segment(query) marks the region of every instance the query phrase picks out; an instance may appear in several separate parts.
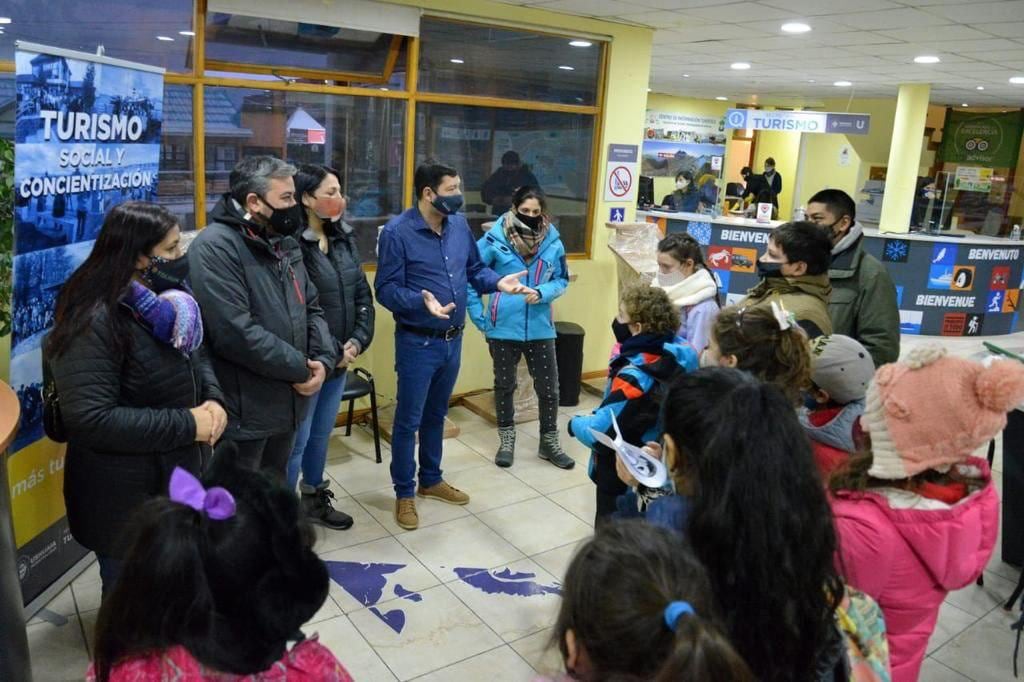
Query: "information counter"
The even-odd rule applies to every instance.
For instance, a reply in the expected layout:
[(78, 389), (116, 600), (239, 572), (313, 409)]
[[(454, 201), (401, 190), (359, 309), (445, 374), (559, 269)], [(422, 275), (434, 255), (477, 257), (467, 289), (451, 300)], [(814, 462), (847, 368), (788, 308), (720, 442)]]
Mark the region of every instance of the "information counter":
[[(896, 285), (902, 332), (908, 334), (956, 336), (1005, 335), (1019, 330), (1017, 309), (1023, 284), (1024, 243), (995, 237), (940, 235), (917, 233), (879, 233), (877, 229), (865, 228), (865, 249), (884, 264)], [(755, 261), (765, 251), (771, 229), (782, 223), (759, 224), (750, 219), (657, 211), (637, 211), (638, 220), (657, 223), (663, 233), (686, 232), (694, 236), (705, 250), (708, 267), (715, 276), (728, 303), (735, 303), (758, 282)]]

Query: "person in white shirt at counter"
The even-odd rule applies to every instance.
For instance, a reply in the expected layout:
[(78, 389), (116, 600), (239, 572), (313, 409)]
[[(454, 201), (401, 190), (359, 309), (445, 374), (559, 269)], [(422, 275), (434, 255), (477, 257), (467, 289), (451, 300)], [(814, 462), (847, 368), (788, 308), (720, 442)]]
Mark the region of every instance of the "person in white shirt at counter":
[(864, 249), (863, 227), (855, 221), (856, 209), (853, 199), (844, 191), (836, 189), (825, 189), (812, 196), (807, 206), (807, 219), (825, 230), (832, 244), (829, 274), (832, 290), (829, 307), (834, 333), (855, 338), (869, 351), (876, 367), (897, 361), (900, 351), (900, 318), (895, 285), (884, 265)]

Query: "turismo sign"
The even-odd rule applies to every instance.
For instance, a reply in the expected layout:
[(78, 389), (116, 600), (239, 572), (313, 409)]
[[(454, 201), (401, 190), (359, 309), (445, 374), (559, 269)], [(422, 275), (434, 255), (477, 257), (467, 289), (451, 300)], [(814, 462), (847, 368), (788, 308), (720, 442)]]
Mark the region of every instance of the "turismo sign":
[(811, 111), (767, 111), (751, 109), (728, 109), (725, 118), (725, 128), (733, 129), (768, 130), (807, 133), (838, 133), (864, 135), (870, 132), (870, 114), (835, 113)]

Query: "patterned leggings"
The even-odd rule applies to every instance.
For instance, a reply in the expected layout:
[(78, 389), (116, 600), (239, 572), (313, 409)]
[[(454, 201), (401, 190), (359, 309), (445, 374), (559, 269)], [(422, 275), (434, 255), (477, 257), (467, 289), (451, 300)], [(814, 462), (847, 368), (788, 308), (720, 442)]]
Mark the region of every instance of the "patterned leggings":
[(525, 355), (529, 372), (532, 377), (539, 404), (540, 433), (557, 432), (558, 395), (559, 391), (554, 339), (523, 342), (501, 340), (488, 340), (494, 367), (494, 383), (496, 414), (499, 427), (514, 427), (514, 395), (517, 385), (517, 368), (521, 356)]

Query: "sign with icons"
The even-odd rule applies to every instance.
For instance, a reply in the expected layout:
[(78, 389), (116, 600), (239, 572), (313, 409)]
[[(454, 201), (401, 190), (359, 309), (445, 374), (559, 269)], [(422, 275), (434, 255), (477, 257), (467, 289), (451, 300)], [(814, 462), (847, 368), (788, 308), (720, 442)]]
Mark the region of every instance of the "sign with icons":
[(810, 111), (770, 111), (740, 108), (728, 110), (725, 117), (725, 127), (731, 129), (741, 129), (825, 134), (829, 133), (842, 134), (867, 135), (870, 131), (870, 115), (855, 113), (837, 113)]
[(621, 207), (614, 207), (610, 209), (610, 213), (609, 222), (616, 223), (623, 223), (625, 220), (625, 208)]
[(608, 150), (607, 165), (604, 186), (604, 201), (624, 202), (635, 201), (636, 185), (638, 170), (638, 145), (630, 145), (610, 144)]

